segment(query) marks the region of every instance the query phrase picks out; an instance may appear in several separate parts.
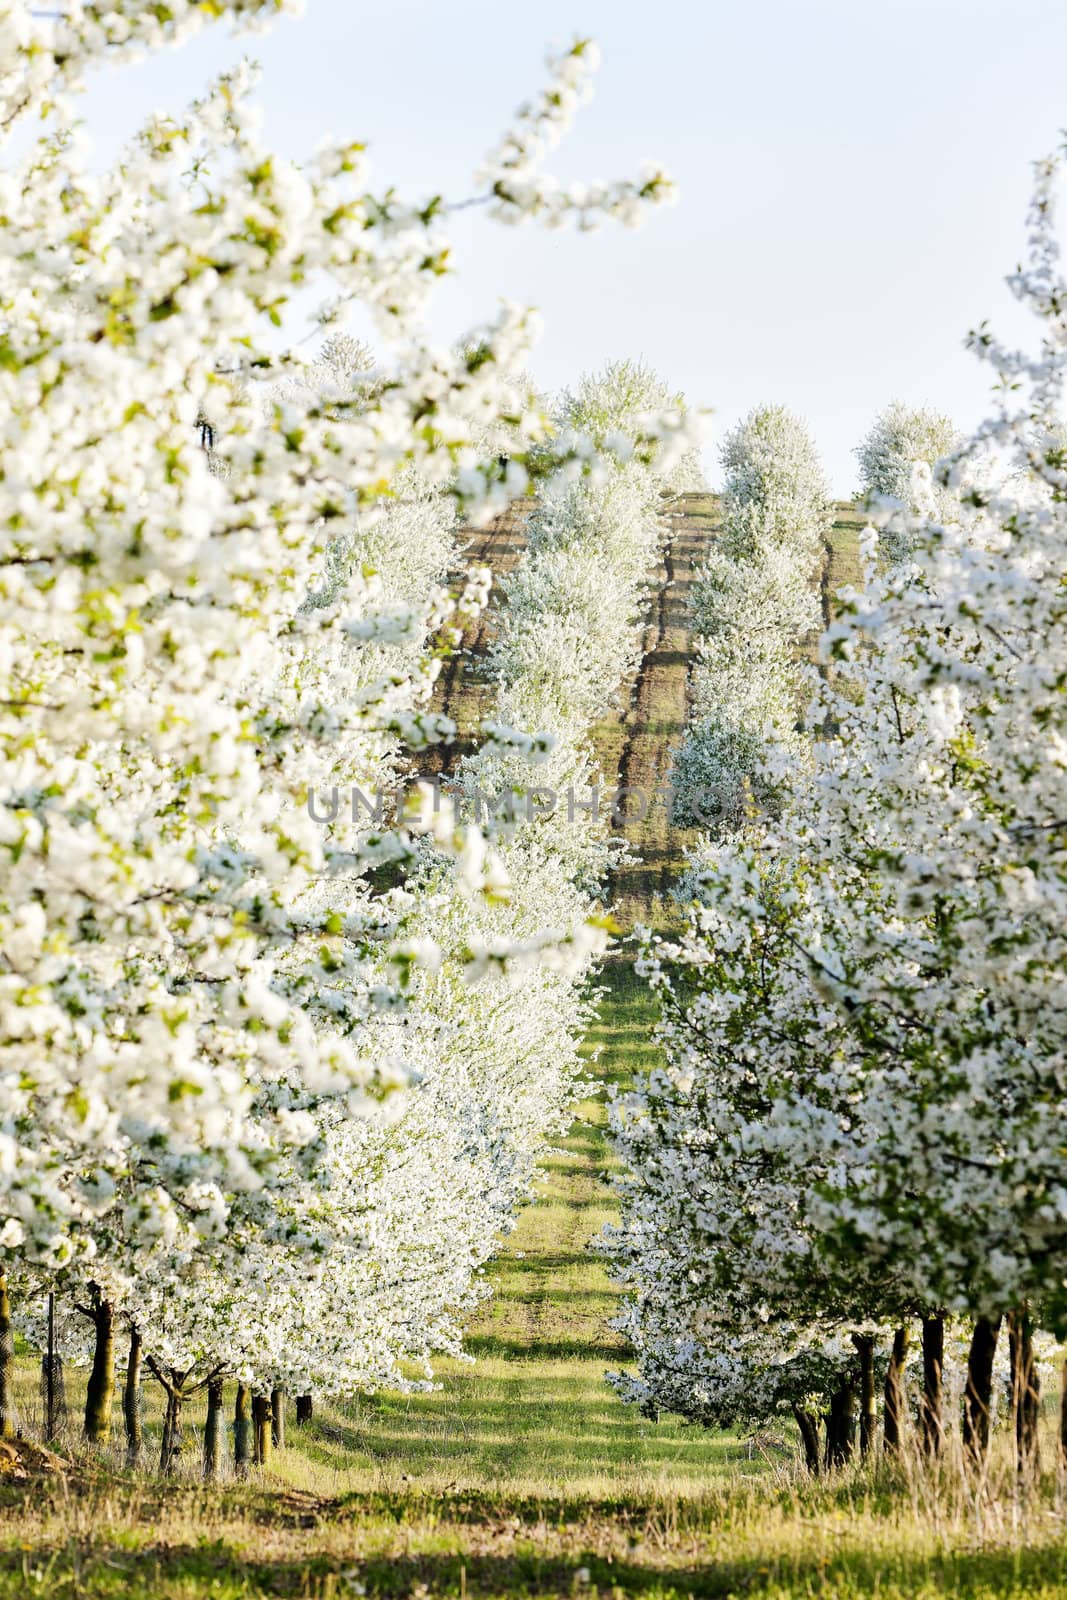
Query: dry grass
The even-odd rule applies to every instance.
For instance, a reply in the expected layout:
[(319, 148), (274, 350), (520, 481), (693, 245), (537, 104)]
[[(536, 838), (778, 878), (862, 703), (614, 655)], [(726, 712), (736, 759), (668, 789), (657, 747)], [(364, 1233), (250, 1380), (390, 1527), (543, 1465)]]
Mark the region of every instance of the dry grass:
[(909, 1597), (1025, 1597), (1046, 1600), (1067, 1593), (1067, 1561), (1059, 1509), (1051, 1494), (1014, 1511), (1008, 1498), (994, 1516), (978, 1517), (950, 1492), (938, 1516), (913, 1502), (901, 1481), (857, 1474), (826, 1485), (804, 1483), (785, 1470), (757, 1475), (743, 1461), (701, 1487), (642, 1494), (610, 1484), (565, 1495), (418, 1486), (317, 1494), (258, 1485), (232, 1492), (98, 1485), (71, 1497), (61, 1491), (40, 1495), (21, 1517), (0, 1560), (0, 1594), (17, 1596), (200, 1600), (246, 1600), (262, 1596), (322, 1597), (361, 1593), (379, 1596), (626, 1596), (681, 1600), (686, 1596), (845, 1597), (905, 1600)]

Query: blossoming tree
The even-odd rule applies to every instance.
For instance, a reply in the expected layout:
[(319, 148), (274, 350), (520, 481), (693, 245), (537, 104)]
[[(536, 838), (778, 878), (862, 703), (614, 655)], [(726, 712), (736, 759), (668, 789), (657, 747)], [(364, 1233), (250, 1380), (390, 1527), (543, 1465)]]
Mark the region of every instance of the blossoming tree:
[(827, 486), (813, 443), (802, 422), (781, 406), (760, 406), (727, 437), (721, 453), (725, 477), (722, 532), (698, 574), (692, 597), (693, 624), (698, 640), (698, 659), (693, 670), (691, 722), (674, 762), (673, 782), (678, 792), (677, 821), (717, 828), (736, 826), (758, 787), (760, 802), (770, 803), (772, 786), (763, 783), (769, 746), (795, 747), (800, 701), (794, 658), (795, 639), (818, 626), (818, 606), (811, 587), (832, 519)]
[[(648, 418), (633, 435), (553, 434), (540, 402), (521, 378), (536, 323), (511, 306), (452, 350), (437, 349), (425, 329), (432, 289), (451, 266), (445, 197), (410, 203), (373, 187), (362, 143), (329, 141), (299, 167), (264, 143), (247, 66), (219, 78), (185, 114), (152, 116), (111, 168), (98, 172), (73, 126), (87, 75), (181, 40), (210, 22), (265, 25), (285, 0), (132, 1), (53, 12), (0, 2), (0, 409), (2, 847), (7, 865), (0, 915), (2, 1021), (0, 1243), (36, 1271), (66, 1270), (90, 1288), (101, 1380), (86, 1416), (90, 1434), (105, 1428), (116, 1306), (151, 1328), (154, 1289), (191, 1270), (199, 1318), (167, 1328), (153, 1360), (170, 1383), (191, 1357), (237, 1369), (256, 1334), (213, 1312), (209, 1275), (240, 1301), (237, 1258), (253, 1282), (265, 1250), (291, 1301), (324, 1239), (351, 1238), (353, 1272), (366, 1257), (366, 1214), (345, 1191), (315, 1192), (370, 1142), (377, 1203), (393, 1216), (409, 1190), (387, 1178), (399, 1100), (425, 1073), (403, 1025), (418, 972), (481, 970), (462, 934), (466, 906), (503, 888), (478, 830), (437, 828), (431, 850), (406, 823), (383, 830), (357, 818), (325, 831), (306, 802), (323, 786), (372, 787), (396, 774), (399, 754), (452, 735), (428, 701), (441, 655), (489, 591), (479, 571), (454, 594), (443, 586), (457, 514), (481, 522), (536, 485), (603, 471), (603, 459), (652, 461), (683, 424), (674, 412)], [(542, 165), (587, 92), (596, 51), (582, 40), (550, 61), (550, 80), (486, 160), (474, 196), (500, 222), (633, 222), (674, 193), (662, 170), (591, 188), (559, 186)], [(356, 304), (370, 313), (382, 353), (376, 361), (336, 337), (312, 363), (269, 340), (307, 284), (321, 295), (316, 321), (326, 333)], [(437, 1307), (454, 1286), (437, 1255), (459, 1211), (470, 1103), (447, 1124), (439, 1160), (454, 1171), (421, 1281), (438, 1274)], [(383, 900), (369, 876), (379, 862), (427, 854), (455, 862)], [(476, 1266), (503, 1211), (491, 1170), (496, 1134), (482, 1129)], [(546, 956), (596, 939), (554, 924), (520, 946)], [(366, 1360), (376, 1370), (434, 1341), (427, 1322)], [(257, 1357), (259, 1379), (308, 1371), (290, 1356)], [(412, 1145), (436, 1137), (423, 1095)], [(508, 927), (497, 942), (499, 966), (516, 950)], [(5, 1369), (0, 1408), (12, 1425)]]
[[(995, 1352), (1002, 1321), (1008, 1321), (1020, 1465), (1032, 1464), (1036, 1438), (1035, 1322), (1063, 1329), (1066, 1264), (1063, 1101), (1065, 612), (1062, 579), (1066, 480), (1060, 423), (1066, 334), (1052, 203), (1058, 160), (1039, 166), (1027, 263), (1008, 281), (1040, 329), (1036, 355), (1004, 348), (983, 328), (970, 341), (998, 377), (994, 414), (937, 467), (953, 516), (939, 519), (934, 505), (883, 504), (875, 520), (911, 553), (909, 562), (880, 562), (873, 529), (866, 542), (866, 578), (823, 637), (829, 674), (812, 677), (812, 757), (778, 773), (781, 813), (720, 844), (702, 864), (701, 895), (681, 951), (662, 945), (649, 956), (654, 979), (664, 990), (667, 1066), (629, 1104), (622, 1138), (635, 1146), (633, 1193), (617, 1251), (636, 1294), (630, 1313), (652, 1353), (637, 1393), (654, 1397), (665, 1344), (706, 1406), (710, 1328), (722, 1333), (730, 1295), (768, 1325), (754, 1376), (793, 1360), (797, 1345), (834, 1328), (868, 1338), (905, 1316), (923, 1316), (923, 1440), (936, 1454), (947, 1426), (941, 1401), (946, 1313), (971, 1319), (963, 1436), (972, 1458), (981, 1462), (988, 1440)], [(890, 1363), (887, 1419), (899, 1428), (899, 1370), (907, 1324), (901, 1320)], [(687, 1220), (683, 1246), (648, 1220), (660, 1201)], [(681, 1272), (684, 1247), (691, 1291), (674, 1308), (657, 1287)]]

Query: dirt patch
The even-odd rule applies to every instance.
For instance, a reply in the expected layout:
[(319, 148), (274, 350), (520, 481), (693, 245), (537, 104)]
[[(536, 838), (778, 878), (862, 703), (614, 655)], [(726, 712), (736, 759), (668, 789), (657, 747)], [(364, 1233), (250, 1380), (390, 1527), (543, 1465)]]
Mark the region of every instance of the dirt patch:
[(627, 932), (638, 922), (660, 926), (671, 919), (669, 891), (688, 844), (696, 837), (696, 830), (680, 829), (671, 822), (666, 794), (655, 794), (668, 785), (673, 755), (683, 735), (690, 711), (689, 678), (694, 643), (689, 616), (689, 596), (696, 574), (719, 527), (718, 498), (704, 494), (679, 495), (666, 513), (669, 529), (658, 568), (650, 580), (650, 604), (643, 637), (643, 658), (637, 674), (621, 695), (622, 710), (596, 727), (594, 738), (607, 789), (624, 788), (639, 792), (625, 803), (630, 819), (614, 830), (629, 842), (634, 856), (619, 869), (614, 881), (614, 915)]
[(25, 1439), (19, 1438), (12, 1440), (0, 1440), (0, 1482), (21, 1482), (48, 1476), (66, 1475), (72, 1470), (70, 1462), (42, 1446)]
[(489, 605), (465, 631), (461, 646), (444, 664), (434, 691), (433, 708), (452, 717), (457, 722), (458, 736), (450, 746), (432, 748), (422, 753), (417, 763), (420, 775), (451, 777), (462, 758), (477, 748), (477, 729), (482, 719), (489, 714), (495, 686), (486, 673), (487, 656), (496, 632), (496, 617), (507, 607), (501, 581), (516, 566), (526, 549), (525, 527), (533, 507), (530, 501), (515, 503), (483, 530), (467, 530), (456, 569), (450, 576), (450, 582), (461, 582), (469, 567), (486, 565), (492, 570), (493, 584)]

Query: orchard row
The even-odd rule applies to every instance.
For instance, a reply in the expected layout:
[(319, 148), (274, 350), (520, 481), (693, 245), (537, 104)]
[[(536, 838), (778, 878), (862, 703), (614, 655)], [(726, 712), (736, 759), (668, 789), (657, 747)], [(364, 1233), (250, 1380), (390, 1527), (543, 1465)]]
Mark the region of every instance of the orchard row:
[[(611, 852), (605, 828), (484, 829), (424, 802), (392, 826), (340, 813), (326, 828), (307, 814), (311, 792), (389, 789), (405, 783), (413, 758), (456, 732), (431, 699), (439, 670), (489, 596), (489, 572), (475, 568), (453, 589), (463, 521), (479, 525), (536, 489), (540, 505), (498, 653), (499, 704), (469, 778), (583, 780), (588, 726), (634, 661), (639, 578), (660, 535), (655, 506), (691, 446), (685, 407), (644, 371), (620, 367), (549, 407), (523, 374), (536, 322), (514, 306), (446, 349), (427, 333), (434, 288), (450, 266), (449, 204), (374, 188), (363, 142), (327, 141), (300, 167), (265, 144), (247, 66), (224, 75), (182, 116), (153, 115), (112, 166), (101, 169), (73, 130), (87, 77), (183, 38), (214, 18), (257, 24), (288, 8), (278, 0), (132, 0), (65, 13), (0, 0), (0, 745), (0, 1053), (0, 1428), (14, 1432), (12, 1325), (45, 1350), (50, 1304), (53, 1348), (91, 1365), (84, 1429), (95, 1443), (109, 1435), (116, 1362), (125, 1360), (130, 1397), (147, 1369), (167, 1395), (161, 1466), (172, 1465), (187, 1395), (206, 1387), (216, 1443), (223, 1379), (238, 1380), (238, 1423), (254, 1397), (260, 1437), (272, 1390), (306, 1397), (428, 1382), (434, 1355), (458, 1349), (463, 1318), (486, 1291), (481, 1271), (528, 1190), (536, 1160), (574, 1097), (587, 1005), (581, 984), (606, 937), (596, 895)], [(582, 40), (550, 60), (549, 82), (489, 155), (470, 198), (502, 223), (635, 222), (673, 192), (661, 170), (581, 190), (554, 184), (542, 164), (587, 94), (596, 51)], [(271, 325), (294, 329), (294, 296), (314, 294), (317, 357), (278, 352)], [(373, 331), (377, 356), (339, 328), (349, 313)], [(129, 1453), (141, 1452), (137, 1404), (126, 1405)]]
[(651, 1414), (668, 1409), (712, 1426), (793, 1414), (812, 1468), (850, 1455), (858, 1409), (861, 1451), (875, 1449), (880, 1391), (885, 1448), (898, 1449), (914, 1415), (920, 1447), (935, 1458), (957, 1436), (972, 1467), (984, 1467), (993, 1419), (1009, 1417), (1024, 1474), (1035, 1467), (1041, 1367), (1067, 1328), (1067, 615), (1067, 447), (1062, 393), (1067, 353), (1067, 287), (1059, 271), (1052, 205), (1058, 161), (1039, 165), (1026, 264), (1008, 281), (1036, 324), (1036, 354), (1004, 348), (983, 328), (969, 342), (996, 377), (993, 415), (969, 437), (957, 437), (943, 417), (892, 406), (858, 451), (870, 505), (861, 583), (835, 597), (814, 664), (804, 664), (797, 643), (820, 632), (812, 578), (830, 529), (830, 507), (814, 450), (801, 425), (780, 409), (759, 409), (726, 442), (724, 536), (696, 583), (694, 709), (674, 773), (719, 791), (721, 819), (693, 852), (681, 886), (685, 927), (678, 938), (647, 938), (640, 964), (659, 999), (665, 1063), (614, 1104), (614, 1133), (626, 1166), (622, 1221), (603, 1244), (627, 1293), (622, 1323), (638, 1355), (638, 1373), (615, 1375), (618, 1391)]

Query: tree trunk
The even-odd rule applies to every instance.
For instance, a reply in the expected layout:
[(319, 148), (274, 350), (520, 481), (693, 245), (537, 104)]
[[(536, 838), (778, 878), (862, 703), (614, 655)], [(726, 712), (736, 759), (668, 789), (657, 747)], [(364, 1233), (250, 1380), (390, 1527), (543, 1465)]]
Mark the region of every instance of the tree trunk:
[(1067, 1470), (1067, 1358), (1065, 1358), (1061, 1372), (1061, 1393), (1059, 1427), (1059, 1439), (1060, 1457), (1062, 1466)]
[(285, 1435), (285, 1391), (280, 1388), (276, 1388), (271, 1391), (270, 1399), (272, 1423), (272, 1443), (275, 1448), (284, 1449), (286, 1444)]
[(14, 1438), (19, 1428), (14, 1389), (15, 1370), (14, 1351), (14, 1340), (10, 1304), (7, 1269), (3, 1267), (0, 1271), (0, 1438), (8, 1439)]
[(825, 1464), (828, 1470), (846, 1464), (852, 1455), (855, 1414), (855, 1389), (851, 1380), (843, 1381), (831, 1398), (830, 1409), (827, 1421)]
[(1001, 1321), (1001, 1316), (991, 1319), (981, 1317), (976, 1320), (969, 1349), (963, 1416), (963, 1441), (965, 1456), (969, 1465), (976, 1471), (983, 1466), (987, 1457), (990, 1436), (994, 1364)]
[(41, 1391), (44, 1408), (45, 1430), (45, 1443), (51, 1443), (57, 1437), (61, 1424), (66, 1419), (66, 1409), (63, 1362), (56, 1349), (55, 1328), (55, 1292), (49, 1292), (47, 1299), (48, 1313), (46, 1350), (41, 1362)]
[(93, 1363), (88, 1383), (85, 1408), (84, 1429), (86, 1438), (95, 1445), (105, 1444), (110, 1437), (111, 1415), (114, 1390), (114, 1304), (97, 1296), (93, 1308), (95, 1335)]
[(250, 1392), (248, 1386), (239, 1382), (236, 1391), (234, 1419), (234, 1461), (236, 1474), (240, 1477), (246, 1477), (252, 1455), (252, 1428), (250, 1404)]
[(819, 1424), (817, 1416), (810, 1411), (794, 1405), (793, 1412), (801, 1437), (804, 1451), (806, 1467), (812, 1475), (818, 1475), (820, 1467), (819, 1438)]
[(313, 1414), (313, 1402), (310, 1394), (296, 1396), (296, 1426), (305, 1426), (311, 1422)]
[(141, 1414), (141, 1384), (142, 1338), (137, 1327), (131, 1327), (129, 1348), (123, 1394), (123, 1409), (127, 1454), (127, 1465), (133, 1468), (139, 1466), (143, 1445), (143, 1434)]
[(172, 1373), (172, 1384), (166, 1388), (166, 1405), (163, 1428), (159, 1468), (161, 1475), (168, 1475), (173, 1471), (181, 1452), (182, 1442), (182, 1404), (183, 1400), (182, 1377)]
[(258, 1394), (253, 1396), (252, 1408), (254, 1439), (254, 1459), (256, 1464), (263, 1467), (269, 1467), (271, 1463), (271, 1445), (272, 1441), (271, 1416), (271, 1404), (269, 1394)]
[(44, 1435), (46, 1444), (54, 1442), (67, 1418), (64, 1365), (62, 1357), (56, 1352), (50, 1358), (47, 1352), (42, 1356), (40, 1386), (44, 1417)]
[(1008, 1313), (1009, 1346), (1011, 1355), (1013, 1420), (1015, 1429), (1017, 1470), (1021, 1477), (1029, 1478), (1035, 1475), (1039, 1466), (1038, 1432), (1040, 1388), (1032, 1344), (1033, 1325), (1029, 1313), (1025, 1310)]
[(874, 1360), (875, 1342), (873, 1336), (853, 1334), (851, 1338), (859, 1356), (860, 1370), (860, 1458), (866, 1460), (874, 1450), (877, 1419)]
[(922, 1343), (923, 1367), (923, 1393), (921, 1413), (922, 1446), (925, 1454), (933, 1460), (941, 1454), (944, 1441), (943, 1410), (944, 1322), (942, 1317), (923, 1318)]
[(218, 1481), (221, 1476), (225, 1450), (224, 1395), (224, 1383), (220, 1376), (209, 1380), (207, 1388), (207, 1413), (204, 1436), (204, 1478), (209, 1481)]
[(898, 1452), (901, 1444), (906, 1416), (906, 1399), (904, 1383), (904, 1372), (911, 1332), (905, 1324), (895, 1330), (892, 1349), (884, 1386), (884, 1410), (883, 1441), (884, 1449), (887, 1454)]

